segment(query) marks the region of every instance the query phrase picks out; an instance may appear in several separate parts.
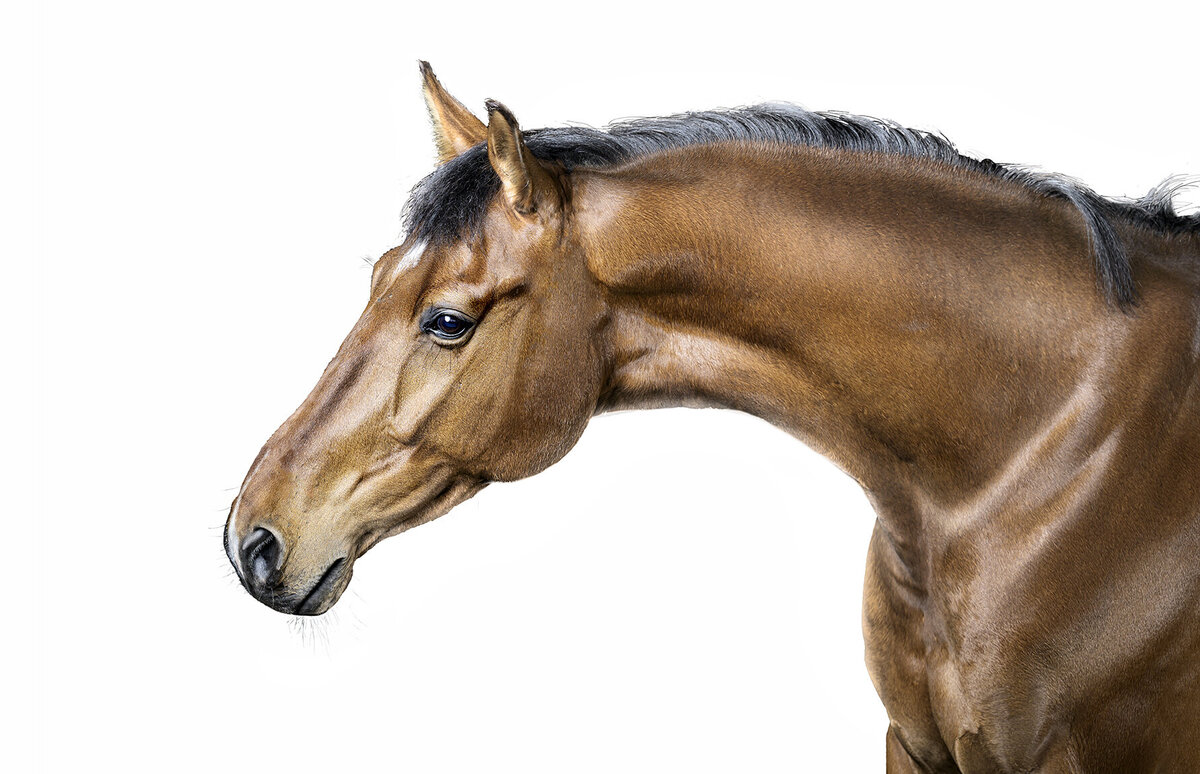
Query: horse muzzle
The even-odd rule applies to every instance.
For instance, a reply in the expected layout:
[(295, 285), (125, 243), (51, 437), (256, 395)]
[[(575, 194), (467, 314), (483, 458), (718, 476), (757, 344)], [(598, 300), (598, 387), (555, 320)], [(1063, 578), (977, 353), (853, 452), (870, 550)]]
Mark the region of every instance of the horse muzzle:
[(352, 573), (352, 562), (345, 556), (334, 559), (313, 579), (313, 572), (303, 573), (304, 580), (288, 580), (284, 573), (287, 556), (287, 546), (279, 535), (264, 527), (256, 527), (238, 542), (227, 526), (225, 534), (225, 550), (242, 585), (253, 597), (269, 607), (281, 613), (312, 616), (324, 613), (336, 602), (348, 584)]

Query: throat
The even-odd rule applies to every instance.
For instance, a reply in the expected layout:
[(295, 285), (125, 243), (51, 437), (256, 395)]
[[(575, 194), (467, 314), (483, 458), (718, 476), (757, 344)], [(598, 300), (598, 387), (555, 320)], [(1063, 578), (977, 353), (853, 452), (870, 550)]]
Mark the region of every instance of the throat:
[(786, 375), (787, 369), (781, 359), (764, 349), (717, 330), (671, 322), (640, 310), (624, 309), (615, 313), (615, 367), (609, 387), (602, 400), (602, 410), (684, 406), (698, 408), (725, 408), (744, 411), (784, 424), (788, 415), (787, 401), (771, 387), (771, 382)]
[(807, 358), (803, 349), (781, 341), (777, 347), (747, 340), (729, 331), (667, 320), (641, 309), (623, 309), (614, 314), (613, 335), (614, 370), (599, 409), (608, 410), (677, 407), (734, 409), (757, 416), (790, 433), (831, 460), (869, 490), (876, 491), (895, 482), (899, 473), (917, 463), (907, 441), (889, 436), (867, 420), (870, 412), (859, 404), (851, 383), (839, 379), (832, 369)]

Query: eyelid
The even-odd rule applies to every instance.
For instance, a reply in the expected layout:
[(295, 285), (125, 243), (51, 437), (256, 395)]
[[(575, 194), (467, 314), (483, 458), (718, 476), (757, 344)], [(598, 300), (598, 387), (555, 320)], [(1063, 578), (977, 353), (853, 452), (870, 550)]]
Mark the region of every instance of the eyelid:
[(466, 321), (470, 325), (474, 325), (478, 322), (473, 316), (453, 307), (447, 306), (435, 306), (427, 310), (422, 316), (420, 322), (420, 328), (425, 329), (432, 325), (440, 315), (449, 314), (459, 317)]

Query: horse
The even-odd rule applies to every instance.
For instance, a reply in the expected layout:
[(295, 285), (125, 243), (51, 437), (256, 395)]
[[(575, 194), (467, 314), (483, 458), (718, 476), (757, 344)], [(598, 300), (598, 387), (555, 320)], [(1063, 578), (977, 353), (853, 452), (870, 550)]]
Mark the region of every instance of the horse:
[(276, 611), (321, 615), (343, 594), (358, 558), (380, 541), (443, 515), (490, 483), (530, 477), (562, 458), (600, 411), (673, 406), (724, 407), (763, 417), (832, 460), (862, 486), (877, 514), (863, 583), (865, 663), (890, 719), (884, 742), (887, 772), (1200, 772), (1200, 215), (1176, 214), (1169, 182), (1141, 200), (1106, 199), (1071, 179), (963, 156), (944, 137), (878, 120), (777, 104), (627, 121), (602, 130), (576, 127), (524, 131), (504, 104), (488, 100), (486, 124), (447, 92), (424, 61), (420, 69), (440, 164), (410, 192), (404, 241), (374, 263), (367, 306), (310, 394), (262, 447), (229, 511), (224, 547), (246, 591)]

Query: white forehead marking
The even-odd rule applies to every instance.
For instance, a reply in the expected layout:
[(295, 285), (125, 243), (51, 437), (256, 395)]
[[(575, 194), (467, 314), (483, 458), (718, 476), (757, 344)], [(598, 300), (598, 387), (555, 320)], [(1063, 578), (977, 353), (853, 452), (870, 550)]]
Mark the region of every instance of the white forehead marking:
[(405, 252), (401, 258), (393, 267), (392, 271), (382, 283), (381, 287), (385, 289), (391, 285), (401, 274), (417, 266), (421, 260), (428, 245), (428, 240), (422, 240), (417, 242)]
[(423, 256), (428, 244), (428, 240), (421, 240), (414, 244), (402, 257), (398, 262), (392, 275), (393, 279), (401, 273), (406, 271), (418, 265)]

